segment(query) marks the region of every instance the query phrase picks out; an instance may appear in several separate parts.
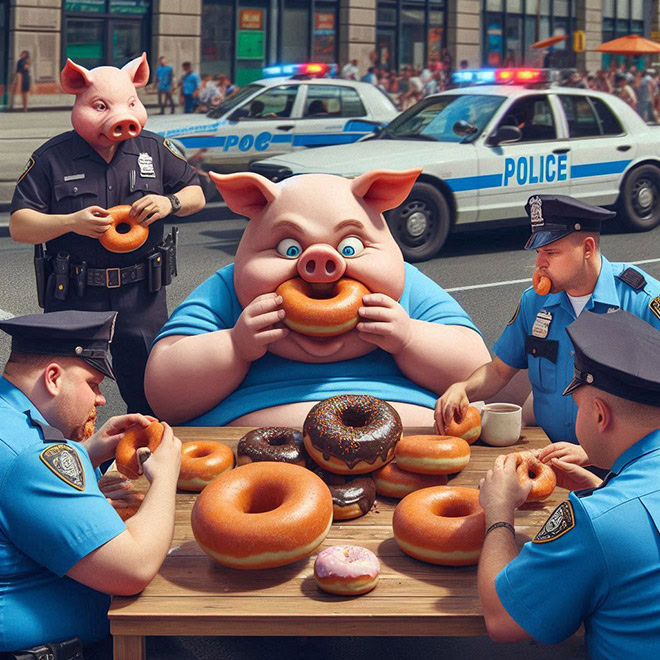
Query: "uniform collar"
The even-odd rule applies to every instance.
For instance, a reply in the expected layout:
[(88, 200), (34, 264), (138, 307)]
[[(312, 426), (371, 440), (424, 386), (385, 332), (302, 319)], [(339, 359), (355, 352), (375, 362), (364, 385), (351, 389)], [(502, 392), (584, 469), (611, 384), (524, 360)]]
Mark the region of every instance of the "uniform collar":
[(617, 474), (624, 470), (627, 466), (649, 453), (660, 450), (660, 429), (657, 429), (642, 438), (622, 453), (617, 459), (611, 469), (612, 473)]
[(27, 396), (25, 393), (4, 377), (0, 377), (0, 399), (4, 400), (8, 405), (20, 412), (25, 414), (29, 413), (33, 419), (48, 424), (43, 416)]
[[(73, 132), (72, 151), (72, 156), (73, 160), (87, 157), (94, 158), (106, 165), (109, 165), (91, 145), (74, 130)], [(120, 142), (111, 163), (119, 156), (123, 154), (140, 155), (140, 150), (135, 139), (131, 138)]]

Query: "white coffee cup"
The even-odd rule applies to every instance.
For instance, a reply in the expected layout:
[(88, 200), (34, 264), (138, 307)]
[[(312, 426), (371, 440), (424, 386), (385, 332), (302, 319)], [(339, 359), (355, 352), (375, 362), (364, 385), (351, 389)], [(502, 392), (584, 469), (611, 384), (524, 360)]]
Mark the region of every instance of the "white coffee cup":
[(516, 404), (510, 403), (491, 403), (485, 404), (481, 413), (482, 417), (482, 425), (481, 440), (487, 444), (495, 446), (508, 446), (517, 442), (520, 437), (522, 422), (522, 407)]

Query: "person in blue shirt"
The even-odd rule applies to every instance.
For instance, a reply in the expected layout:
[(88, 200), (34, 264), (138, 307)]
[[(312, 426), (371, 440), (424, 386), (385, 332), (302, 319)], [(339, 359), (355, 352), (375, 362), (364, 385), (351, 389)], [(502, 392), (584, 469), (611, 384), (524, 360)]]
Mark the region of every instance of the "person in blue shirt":
[(193, 113), (198, 103), (197, 94), (201, 84), (201, 80), (198, 74), (192, 70), (192, 66), (190, 62), (183, 62), (182, 67), (184, 73), (179, 82), (184, 101), (184, 113)]
[(560, 486), (571, 490), (569, 498), (558, 506), (531, 542), (526, 543), (518, 553), (514, 526), (514, 510), (525, 501), (530, 487), (519, 484), (514, 454), (499, 457), (480, 483), (480, 501), (486, 516), (486, 536), (478, 568), (478, 588), (488, 633), (496, 641), (520, 641), (531, 637), (549, 645), (571, 637), (584, 622), (586, 649), (591, 659), (652, 658), (660, 654), (660, 430), (660, 331), (626, 311), (602, 315), (587, 311), (566, 329), (576, 352), (573, 379), (563, 394), (571, 394), (578, 408), (576, 429), (579, 441), (592, 463), (611, 470), (603, 482), (585, 469), (555, 458), (552, 462)]
[(0, 653), (79, 638), (85, 645), (103, 643), (109, 633), (107, 614), (111, 595), (132, 595), (142, 590), (157, 573), (169, 549), (173, 533), (176, 484), (179, 472), (181, 444), (167, 425), (160, 448), (143, 462), (143, 471), (151, 485), (137, 514), (124, 523), (99, 488), (97, 465), (114, 456), (116, 446), (126, 430), (135, 424), (147, 426), (151, 419), (136, 413), (111, 418), (91, 437), (97, 407), (106, 404), (100, 386), (104, 377), (115, 378), (107, 355), (117, 312), (64, 311), (0, 320), (0, 329), (12, 335), (12, 350), (0, 381), (0, 624)]
[(564, 195), (540, 195), (531, 197), (525, 208), (532, 221), (532, 234), (525, 247), (537, 251), (536, 268), (552, 281), (552, 289), (548, 296), (540, 295), (531, 287), (525, 291), (512, 318), (493, 348), (495, 358), (474, 372), (466, 381), (455, 383), (446, 390), (436, 404), (435, 422), (440, 431), (454, 418), (461, 419), (470, 400), (488, 399), (496, 395), (520, 369), (527, 369), (533, 395), (535, 421), (554, 443), (564, 442), (574, 446), (563, 447), (575, 463), (585, 465), (586, 456), (577, 445), (575, 429), (577, 408), (573, 401), (562, 397), (561, 393), (572, 377), (573, 351), (565, 329), (585, 310), (601, 314), (623, 309), (636, 315), (660, 330), (660, 282), (633, 265), (609, 262), (600, 252), (600, 223), (615, 214)]
[(171, 115), (175, 113), (175, 105), (172, 97), (173, 77), (173, 70), (172, 66), (168, 65), (165, 56), (159, 57), (159, 63), (156, 69), (155, 80), (155, 86), (158, 96), (158, 101), (160, 109), (160, 114), (165, 114), (165, 107), (169, 103)]

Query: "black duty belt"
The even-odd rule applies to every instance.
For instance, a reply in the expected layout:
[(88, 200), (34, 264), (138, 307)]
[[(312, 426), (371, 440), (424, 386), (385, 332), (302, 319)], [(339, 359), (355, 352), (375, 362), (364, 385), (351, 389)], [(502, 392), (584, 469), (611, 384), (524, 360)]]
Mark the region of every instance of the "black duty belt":
[[(96, 286), (108, 288), (118, 288), (124, 285), (134, 283), (143, 280), (147, 277), (147, 269), (145, 263), (139, 263), (132, 266), (121, 268), (116, 267), (112, 268), (99, 269), (95, 268), (87, 268), (86, 284), (89, 286)], [(70, 277), (76, 279), (80, 272), (80, 266), (70, 265)]]

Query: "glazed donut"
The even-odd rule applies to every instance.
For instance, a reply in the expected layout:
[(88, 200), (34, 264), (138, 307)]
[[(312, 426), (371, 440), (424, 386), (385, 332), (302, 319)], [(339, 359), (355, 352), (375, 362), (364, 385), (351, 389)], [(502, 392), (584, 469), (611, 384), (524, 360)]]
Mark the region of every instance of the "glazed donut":
[(351, 479), (344, 476), (328, 472), (317, 466), (312, 466), (312, 471), (316, 473), (327, 485), (333, 500), (333, 520), (345, 520), (358, 518), (369, 512), (375, 501), (376, 487), (373, 479), (369, 476), (359, 477)]
[(396, 410), (388, 403), (367, 395), (339, 395), (317, 403), (309, 412), (303, 424), (304, 443), (309, 456), (324, 469), (339, 474), (362, 474), (374, 471), (390, 461), (394, 454), (394, 449), (402, 434), (402, 422)]
[(282, 309), (287, 313), (282, 322), (291, 329), (301, 334), (316, 337), (329, 337), (343, 334), (353, 329), (358, 323), (358, 310), (362, 303), (362, 297), (370, 292), (361, 282), (348, 278), (343, 278), (334, 283), (327, 296), (322, 296), (312, 288), (311, 284), (299, 277), (282, 283), (276, 290), (276, 294), (283, 297)]
[(137, 449), (143, 447), (148, 447), (152, 454), (160, 444), (164, 430), (163, 424), (156, 422), (152, 422), (149, 426), (145, 427), (139, 426), (134, 426), (126, 431), (116, 447), (116, 466), (118, 471), (130, 479), (138, 479), (140, 475), (139, 470), (137, 454)]
[(479, 503), (479, 491), (473, 488), (444, 486), (438, 486), (413, 492), (400, 501), (394, 512), (392, 525), (395, 539), (401, 550), (412, 557), (430, 563), (455, 566), (477, 564), (485, 536), (485, 514)]
[(398, 466), (405, 470), (421, 474), (431, 474), (436, 475), (457, 473), (464, 469), (470, 459), (470, 445), (462, 438), (438, 435), (405, 436), (397, 445), (395, 452)]
[(479, 439), (481, 432), (481, 416), (477, 408), (473, 406), (469, 406), (466, 411), (461, 423), (457, 422), (453, 419), (445, 430), (446, 435), (458, 437), (463, 439), (471, 445)]
[(262, 427), (249, 432), (240, 439), (237, 446), (237, 466), (252, 462), (265, 461), (275, 461), (291, 463), (303, 466), (305, 465), (305, 457), (302, 433), (296, 429), (285, 427)]
[(222, 565), (242, 569), (260, 569), (286, 565), (310, 554), (323, 542), (331, 526), (333, 509), (331, 496), (327, 487), (316, 474), (300, 466), (285, 463), (267, 462), (255, 462), (223, 473), (204, 489), (198, 497), (192, 510), (191, 521), (193, 533), (198, 544), (210, 557)]
[(232, 450), (227, 446), (219, 442), (208, 440), (210, 441), (192, 441), (183, 443), (180, 470), (177, 487), (182, 490), (199, 492), (220, 474), (234, 467), (234, 458)]
[(552, 283), (550, 279), (546, 276), (542, 274), (540, 270), (536, 270), (533, 275), (532, 285), (537, 294), (544, 296), (551, 292), (552, 287)]
[[(149, 228), (137, 222), (137, 217), (130, 216), (131, 205), (118, 205), (107, 210), (112, 217), (113, 222), (99, 239), (101, 244), (106, 250), (116, 253), (124, 253), (131, 252), (141, 247), (147, 240), (149, 233)], [(124, 233), (117, 232), (117, 227), (123, 224), (130, 226), (129, 232)]]
[(357, 595), (366, 593), (374, 588), (378, 582), (380, 570), (380, 562), (374, 553), (364, 547), (349, 545), (328, 547), (319, 553), (314, 564), (314, 577), (319, 588), (329, 593), (344, 595)]
[(516, 471), (521, 484), (526, 485), (530, 480), (532, 483), (532, 488), (525, 502), (530, 502), (543, 501), (552, 494), (556, 485), (556, 476), (554, 470), (548, 465), (542, 462), (530, 452), (518, 452), (516, 455)]
[(448, 480), (446, 475), (440, 475), (420, 474), (411, 472), (401, 469), (395, 461), (392, 461), (374, 473), (373, 477), (376, 487), (376, 492), (380, 495), (400, 499), (404, 497), (408, 494), (417, 490), (434, 486), (446, 485)]

